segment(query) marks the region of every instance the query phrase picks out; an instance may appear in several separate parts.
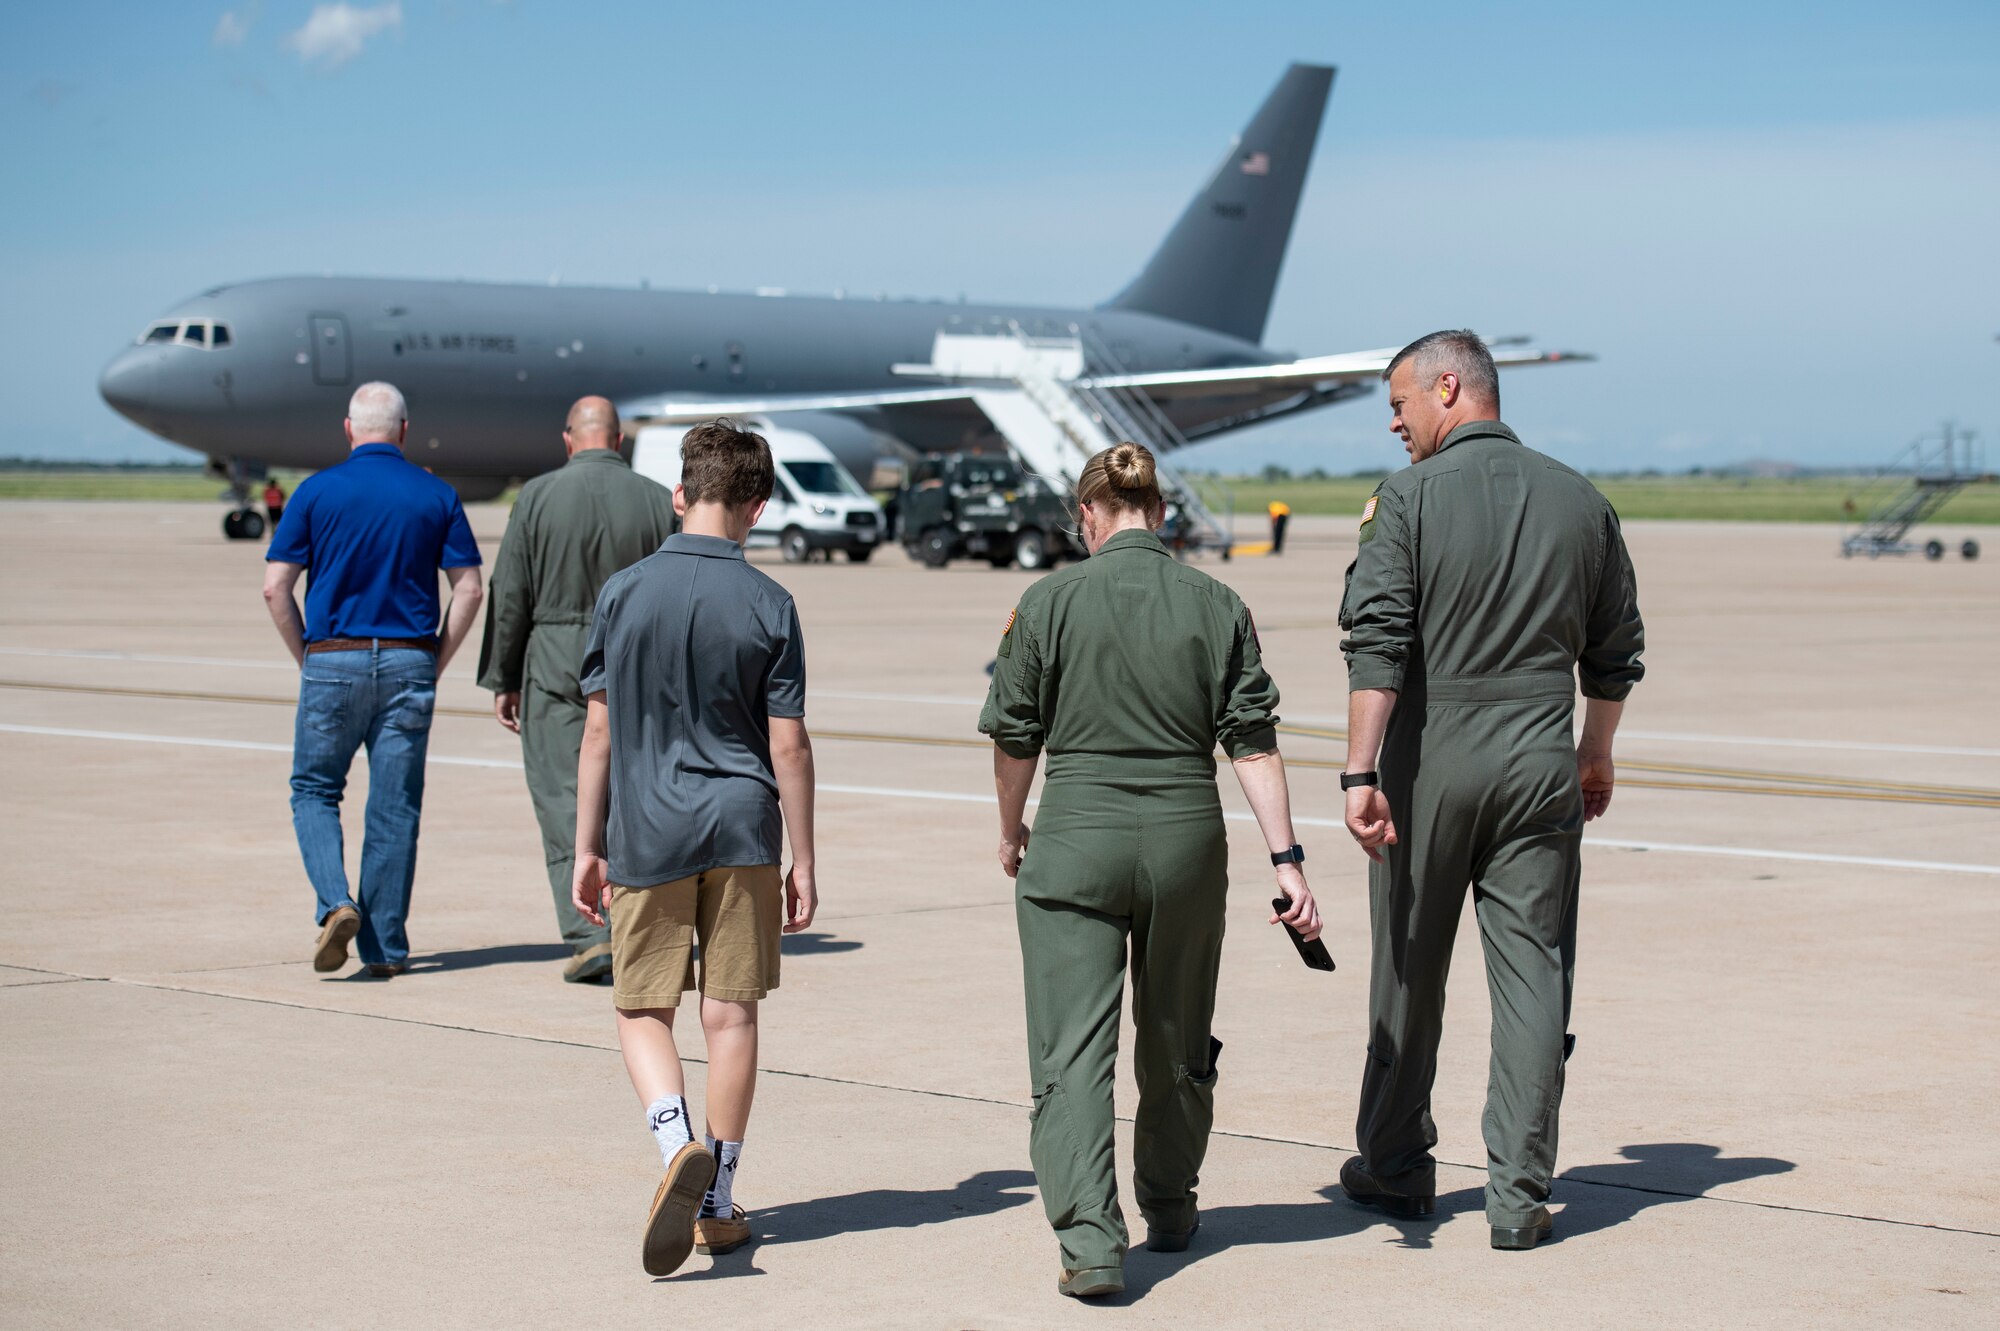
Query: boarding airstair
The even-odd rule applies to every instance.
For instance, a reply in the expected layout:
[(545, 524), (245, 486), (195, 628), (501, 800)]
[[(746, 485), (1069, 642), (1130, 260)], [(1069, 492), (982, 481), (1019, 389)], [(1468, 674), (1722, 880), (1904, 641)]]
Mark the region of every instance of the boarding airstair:
[[(1853, 531), (1842, 536), (1842, 556), (1923, 553), (1933, 561), (1943, 558), (1945, 543), (1934, 538), (1921, 546), (1904, 539), (1911, 528), (1933, 516), (1946, 502), (1968, 484), (1996, 479), (1985, 471), (1983, 448), (1971, 432), (1954, 430), (1948, 423), (1937, 436), (1925, 436), (1913, 442), (1889, 465), (1876, 474), (1872, 488), (1849, 502), (1851, 512), (1863, 516)], [(1980, 553), (1977, 542), (1967, 538), (1960, 546), (1961, 557), (1972, 560)]]
[(1216, 515), (1193, 484), (1166, 463), (1166, 455), (1188, 442), (1152, 400), (1138, 391), (1094, 385), (1089, 377), (1122, 371), (1109, 350), (1077, 325), (1069, 325), (1068, 336), (1033, 335), (1012, 322), (1002, 331), (937, 334), (928, 366), (897, 366), (898, 372), (950, 379), (973, 387), (972, 399), (1006, 441), (1021, 466), (1062, 490), (1072, 490), (1091, 456), (1124, 440), (1143, 444), (1154, 454), (1160, 489), (1170, 508), (1166, 538), (1178, 552), (1215, 551), (1227, 560), (1233, 543), (1231, 523)]

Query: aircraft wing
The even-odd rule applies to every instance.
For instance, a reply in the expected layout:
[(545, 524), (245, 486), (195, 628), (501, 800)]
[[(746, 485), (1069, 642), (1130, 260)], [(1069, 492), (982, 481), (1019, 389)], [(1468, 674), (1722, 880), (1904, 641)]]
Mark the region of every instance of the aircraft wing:
[[(618, 405), (622, 419), (690, 423), (719, 416), (809, 411), (834, 411), (970, 400), (976, 391), (996, 382), (987, 378), (951, 375), (938, 365), (900, 364), (891, 367), (896, 375), (947, 381), (905, 388), (809, 394), (777, 394), (700, 398), (665, 395), (627, 400)], [(1378, 379), (1400, 348), (1391, 347), (1258, 365), (1091, 376), (1077, 380), (1084, 387), (1137, 389), (1157, 399), (1253, 396), (1288, 387), (1300, 390)], [(1590, 354), (1503, 344), (1492, 348), (1495, 364), (1501, 367), (1594, 360)]]
[(694, 423), (718, 417), (812, 411), (833, 411), (934, 402), (971, 400), (973, 387), (913, 387), (905, 389), (804, 394), (775, 394), (706, 398), (678, 397), (671, 395), (632, 399), (617, 404), (621, 420), (671, 423)]
[[(1289, 386), (1305, 389), (1318, 385), (1378, 380), (1400, 348), (1387, 348), (1306, 358), (1284, 363), (1201, 370), (1186, 370), (1098, 376), (1081, 381), (1088, 386), (1139, 389), (1156, 398), (1204, 397), (1209, 398), (1254, 394)], [(1490, 348), (1497, 367), (1594, 360), (1594, 356), (1585, 353), (1543, 350), (1524, 346), (1497, 346)]]

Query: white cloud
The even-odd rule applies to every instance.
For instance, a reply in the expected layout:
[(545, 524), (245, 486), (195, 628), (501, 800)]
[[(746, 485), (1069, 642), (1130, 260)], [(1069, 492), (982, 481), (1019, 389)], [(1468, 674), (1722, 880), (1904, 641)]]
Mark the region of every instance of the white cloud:
[(252, 0), (238, 9), (225, 11), (218, 20), (212, 34), (212, 45), (233, 48), (242, 46), (257, 15), (257, 0)]
[(285, 37), (284, 45), (298, 53), (302, 62), (319, 63), (328, 68), (339, 66), (359, 55), (369, 40), (383, 31), (402, 28), (403, 14), (399, 0), (363, 9), (344, 2), (315, 6), (303, 27)]

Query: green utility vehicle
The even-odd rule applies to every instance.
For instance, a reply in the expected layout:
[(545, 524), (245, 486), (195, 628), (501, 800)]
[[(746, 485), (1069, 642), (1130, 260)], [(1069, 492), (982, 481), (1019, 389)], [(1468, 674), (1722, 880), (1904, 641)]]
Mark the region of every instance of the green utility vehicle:
[(983, 558), (996, 567), (1046, 568), (1062, 558), (1079, 558), (1083, 553), (1071, 533), (1074, 525), (1065, 494), (1001, 454), (951, 454), (930, 456), (915, 464), (894, 499), (896, 527), (902, 544), (910, 556), (936, 569), (959, 557)]

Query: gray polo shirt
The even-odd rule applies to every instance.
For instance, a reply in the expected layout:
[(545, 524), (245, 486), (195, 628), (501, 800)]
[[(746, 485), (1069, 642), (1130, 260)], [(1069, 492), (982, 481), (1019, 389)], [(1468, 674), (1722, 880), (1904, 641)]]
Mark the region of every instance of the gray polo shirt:
[(612, 882), (637, 888), (679, 880), (715, 867), (778, 864), (781, 859), (782, 817), (770, 754), (768, 718), (804, 716), (805, 679), (802, 637), (793, 599), (776, 581), (746, 563), (740, 546), (721, 538), (681, 533), (671, 536), (657, 552), (609, 578), (599, 595), (580, 673), (582, 693), (607, 695), (611, 752), (607, 855)]

